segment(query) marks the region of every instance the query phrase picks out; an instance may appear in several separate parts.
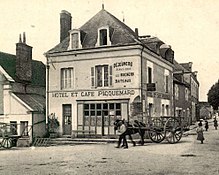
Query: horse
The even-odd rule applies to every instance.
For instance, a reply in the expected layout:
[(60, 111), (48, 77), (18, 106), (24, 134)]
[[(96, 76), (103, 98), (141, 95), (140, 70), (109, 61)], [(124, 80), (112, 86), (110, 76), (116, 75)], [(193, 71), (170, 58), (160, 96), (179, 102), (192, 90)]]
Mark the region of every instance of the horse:
[[(144, 141), (145, 129), (141, 128), (143, 127), (147, 127), (145, 126), (147, 125), (137, 120), (134, 120), (133, 124), (131, 124), (128, 122), (126, 122), (126, 131), (123, 133), (126, 135), (128, 135), (130, 140), (132, 141), (134, 147), (136, 144), (133, 140), (131, 135), (138, 133), (139, 133), (139, 134), (141, 138), (140, 142), (138, 142), (142, 145), (144, 145)], [(114, 129), (115, 131), (118, 130), (124, 121), (119, 119), (116, 119), (114, 123)]]

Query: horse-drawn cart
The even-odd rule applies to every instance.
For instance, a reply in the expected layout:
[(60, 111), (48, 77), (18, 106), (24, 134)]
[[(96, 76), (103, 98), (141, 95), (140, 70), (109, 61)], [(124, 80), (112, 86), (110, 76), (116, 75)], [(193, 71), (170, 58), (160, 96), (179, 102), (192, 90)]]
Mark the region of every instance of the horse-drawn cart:
[[(126, 135), (129, 135), (130, 139), (132, 140), (132, 139), (131, 135), (134, 134), (139, 133), (141, 138), (141, 141), (140, 141), (143, 146), (144, 142), (145, 133), (148, 133), (148, 137), (150, 138), (152, 142), (159, 143), (166, 139), (169, 143), (173, 144), (179, 142), (182, 137), (183, 133), (184, 132), (189, 130), (189, 128), (188, 121), (181, 117), (176, 117), (166, 116), (164, 117), (156, 117), (152, 118), (150, 117), (146, 123), (142, 122), (142, 120), (135, 120), (132, 122), (128, 122), (127, 124), (127, 128)], [(113, 124), (115, 125), (115, 129), (118, 129), (122, 122), (122, 120), (118, 120)]]
[(9, 149), (13, 146), (16, 141), (17, 141), (18, 137), (17, 135), (13, 135), (14, 126), (10, 124), (6, 123), (4, 123), (0, 122), (0, 148), (2, 147), (8, 149)]
[(149, 122), (149, 128), (147, 128), (149, 135), (150, 138), (153, 142), (158, 143), (162, 142), (165, 138), (171, 144), (179, 142), (182, 137), (183, 133), (184, 132), (189, 130), (189, 128), (188, 121), (181, 117), (162, 117), (158, 118), (155, 118), (151, 119), (151, 122)]

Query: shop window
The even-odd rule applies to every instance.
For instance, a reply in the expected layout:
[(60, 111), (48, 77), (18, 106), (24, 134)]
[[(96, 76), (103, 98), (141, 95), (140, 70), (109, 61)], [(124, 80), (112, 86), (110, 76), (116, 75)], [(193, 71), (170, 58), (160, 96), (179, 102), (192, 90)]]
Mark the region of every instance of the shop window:
[[(84, 104), (84, 125), (87, 126), (96, 126), (94, 125), (101, 126), (103, 121), (104, 123), (104, 125), (107, 126), (112, 124), (113, 126), (114, 118), (115, 117), (120, 117), (121, 115), (121, 104), (119, 103), (101, 103), (93, 104), (95, 103), (91, 103), (89, 104)], [(111, 118), (113, 119), (110, 119)]]
[(61, 71), (61, 89), (72, 89), (73, 87), (73, 77), (74, 79), (73, 74), (73, 68), (62, 68)]
[[(95, 70), (94, 67), (91, 68), (91, 86), (94, 87), (94, 86), (97, 87), (107, 87), (112, 86), (112, 66), (104, 65), (97, 65), (99, 66), (95, 66)], [(94, 72), (95, 71), (95, 74)]]

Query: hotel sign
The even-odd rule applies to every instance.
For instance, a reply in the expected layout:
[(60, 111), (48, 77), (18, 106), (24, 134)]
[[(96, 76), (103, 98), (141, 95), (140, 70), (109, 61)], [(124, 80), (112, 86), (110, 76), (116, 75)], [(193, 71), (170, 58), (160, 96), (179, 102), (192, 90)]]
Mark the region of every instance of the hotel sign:
[(78, 97), (108, 97), (125, 96), (131, 96), (135, 94), (135, 91), (130, 89), (126, 89), (124, 90), (107, 90), (91, 91), (80, 91), (64, 92), (56, 92), (52, 93), (52, 97), (55, 98), (61, 98)]

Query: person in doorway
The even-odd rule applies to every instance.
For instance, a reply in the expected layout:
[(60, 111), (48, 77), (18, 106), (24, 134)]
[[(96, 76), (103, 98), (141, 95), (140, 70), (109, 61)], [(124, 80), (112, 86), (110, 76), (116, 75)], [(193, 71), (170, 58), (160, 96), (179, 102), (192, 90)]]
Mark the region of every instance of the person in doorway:
[(123, 118), (121, 126), (119, 128), (118, 132), (120, 133), (119, 137), (118, 146), (117, 144), (116, 148), (120, 148), (121, 142), (123, 141), (122, 147), (125, 149), (129, 148), (128, 147), (128, 144), (126, 138), (126, 132), (127, 128), (125, 120)]
[(205, 130), (208, 131), (209, 127), (207, 119), (205, 122)]
[(218, 124), (217, 120), (218, 119), (214, 118), (214, 124), (215, 130), (217, 130)]
[(201, 120), (198, 125), (198, 128), (196, 129), (197, 135), (197, 140), (201, 141), (201, 144), (203, 144), (204, 138), (204, 133), (203, 135), (204, 129), (203, 131)]

